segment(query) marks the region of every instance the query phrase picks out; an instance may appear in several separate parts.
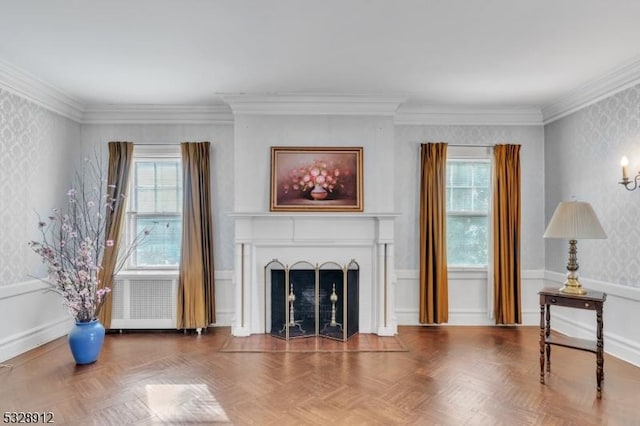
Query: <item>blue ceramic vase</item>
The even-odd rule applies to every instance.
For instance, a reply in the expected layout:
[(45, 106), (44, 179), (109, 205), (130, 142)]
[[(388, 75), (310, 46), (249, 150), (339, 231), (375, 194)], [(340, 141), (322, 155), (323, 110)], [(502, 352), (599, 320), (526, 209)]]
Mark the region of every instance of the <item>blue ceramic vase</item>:
[(77, 322), (70, 332), (68, 337), (70, 349), (76, 364), (82, 365), (85, 364), (90, 364), (96, 361), (100, 353), (104, 341), (105, 329), (103, 325), (96, 319), (89, 322)]

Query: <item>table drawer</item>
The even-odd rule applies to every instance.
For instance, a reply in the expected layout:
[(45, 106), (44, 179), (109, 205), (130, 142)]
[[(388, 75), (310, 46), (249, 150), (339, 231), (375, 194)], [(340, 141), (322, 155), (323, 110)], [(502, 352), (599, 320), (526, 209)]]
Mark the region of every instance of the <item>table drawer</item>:
[(596, 310), (596, 305), (601, 302), (595, 302), (592, 300), (582, 300), (574, 298), (568, 298), (560, 296), (554, 296), (548, 295), (541, 297), (541, 302), (548, 305), (553, 305), (560, 306), (577, 308), (591, 310)]

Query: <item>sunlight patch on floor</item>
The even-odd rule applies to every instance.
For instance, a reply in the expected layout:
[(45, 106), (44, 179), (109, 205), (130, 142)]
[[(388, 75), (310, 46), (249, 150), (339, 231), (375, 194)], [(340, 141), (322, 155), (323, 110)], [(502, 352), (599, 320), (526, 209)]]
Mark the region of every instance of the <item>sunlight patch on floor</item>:
[(207, 385), (201, 384), (151, 384), (146, 386), (147, 402), (149, 407), (161, 422), (204, 422), (231, 423), (223, 408), (209, 390)]

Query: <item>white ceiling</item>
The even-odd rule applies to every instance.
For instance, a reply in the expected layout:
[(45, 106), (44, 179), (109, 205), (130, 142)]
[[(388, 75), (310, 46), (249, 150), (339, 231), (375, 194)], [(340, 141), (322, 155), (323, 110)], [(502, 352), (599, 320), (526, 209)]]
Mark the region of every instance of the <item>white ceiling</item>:
[(0, 59), (53, 86), (84, 105), (116, 104), (209, 105), (219, 103), (222, 94), (329, 93), (367, 94), (401, 96), (422, 104), (492, 106), (545, 106), (585, 84), (640, 59), (640, 0), (193, 0), (0, 0)]

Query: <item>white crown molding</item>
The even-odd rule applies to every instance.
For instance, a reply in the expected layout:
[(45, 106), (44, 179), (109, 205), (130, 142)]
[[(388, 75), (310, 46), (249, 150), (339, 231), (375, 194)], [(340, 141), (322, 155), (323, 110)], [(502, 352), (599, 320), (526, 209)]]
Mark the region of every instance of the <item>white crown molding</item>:
[(9, 91), (46, 109), (80, 123), (84, 106), (80, 101), (63, 93), (63, 92), (49, 84), (42, 81), (22, 70), (4, 61), (0, 60), (0, 88)]
[(228, 103), (235, 114), (260, 115), (358, 115), (381, 116), (393, 116), (401, 103), (405, 101), (406, 97), (396, 96), (383, 96), (348, 94), (284, 94), (250, 95), (241, 94), (239, 95), (223, 95), (224, 101)]
[(608, 73), (597, 78), (573, 90), (567, 94), (542, 107), (542, 112), (545, 125), (564, 117), (601, 100), (621, 91), (640, 83), (640, 58), (617, 68)]
[(89, 124), (138, 124), (142, 123), (173, 124), (179, 123), (198, 124), (232, 124), (234, 120), (232, 112), (227, 105), (221, 104), (220, 105), (198, 106), (139, 105), (90, 105), (84, 111), (81, 122)]
[(505, 125), (509, 126), (524, 125), (543, 125), (542, 114), (539, 108), (515, 106), (509, 107), (475, 107), (432, 105), (409, 104), (401, 106), (398, 110), (394, 121), (395, 125)]

